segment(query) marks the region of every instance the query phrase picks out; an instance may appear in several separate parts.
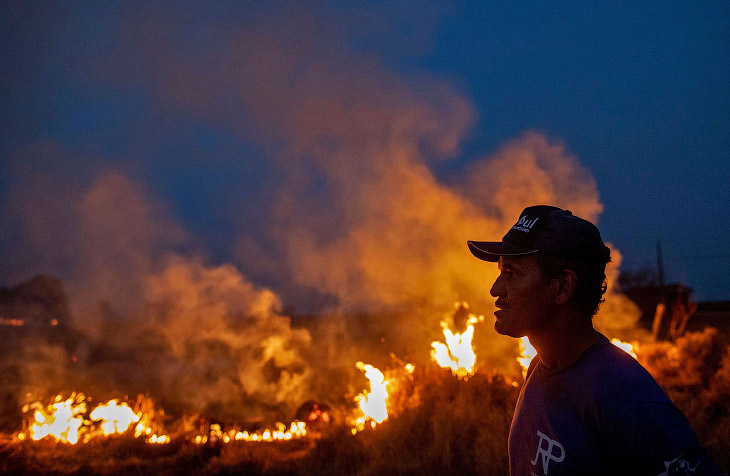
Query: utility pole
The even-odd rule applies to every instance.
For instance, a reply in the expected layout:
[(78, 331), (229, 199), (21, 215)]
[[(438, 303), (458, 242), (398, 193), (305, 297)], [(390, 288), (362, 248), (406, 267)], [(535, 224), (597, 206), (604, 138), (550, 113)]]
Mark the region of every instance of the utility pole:
[(657, 273), (659, 284), (662, 288), (665, 284), (665, 278), (664, 273), (663, 258), (661, 245), (661, 241), (659, 238), (656, 243), (657, 257)]
[(661, 296), (656, 306), (655, 313), (652, 325), (652, 336), (654, 341), (658, 340), (664, 315), (667, 310), (667, 297), (665, 287), (665, 282), (662, 251), (661, 246), (661, 240), (657, 239), (656, 243), (657, 261), (657, 276)]

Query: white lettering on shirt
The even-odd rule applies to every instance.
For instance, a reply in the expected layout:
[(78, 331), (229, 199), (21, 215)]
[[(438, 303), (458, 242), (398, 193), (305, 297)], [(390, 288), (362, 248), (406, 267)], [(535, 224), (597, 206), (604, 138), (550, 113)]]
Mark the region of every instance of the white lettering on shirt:
[[(541, 456), (544, 475), (548, 476), (548, 465), (551, 460), (558, 463), (563, 461), (565, 457), (565, 451), (562, 445), (557, 440), (553, 440), (543, 433), (538, 430), (537, 434), (540, 439), (538, 443), (537, 451), (534, 459), (531, 461), (532, 465), (536, 465), (539, 457)], [(556, 447), (559, 452), (560, 453), (556, 454), (553, 451)]]

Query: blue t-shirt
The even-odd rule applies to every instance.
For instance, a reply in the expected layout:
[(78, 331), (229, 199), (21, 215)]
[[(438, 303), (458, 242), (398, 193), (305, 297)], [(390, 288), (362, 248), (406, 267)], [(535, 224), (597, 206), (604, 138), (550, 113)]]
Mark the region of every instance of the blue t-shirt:
[(653, 476), (723, 474), (700, 444), (684, 415), (677, 409), (652, 377), (636, 360), (601, 336), (601, 340), (586, 350), (576, 362), (566, 369), (552, 370), (543, 365), (537, 356), (533, 361), (518, 400), (509, 436), (510, 475), (515, 476), (607, 475), (632, 475)]

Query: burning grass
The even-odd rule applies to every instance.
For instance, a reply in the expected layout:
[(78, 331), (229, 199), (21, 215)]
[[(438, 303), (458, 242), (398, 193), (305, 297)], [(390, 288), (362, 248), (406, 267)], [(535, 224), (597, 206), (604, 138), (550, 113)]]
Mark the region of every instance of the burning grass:
[(43, 474), (48, 475), (108, 475), (127, 474), (146, 475), (165, 474), (186, 475), (209, 474), (262, 474), (267, 465), (277, 464), (292, 458), (298, 458), (311, 450), (311, 441), (294, 441), (279, 443), (267, 443), (263, 446), (240, 443), (218, 447), (198, 445), (183, 438), (177, 438), (167, 445), (151, 445), (129, 435), (96, 439), (79, 446), (46, 441), (40, 442), (16, 442), (4, 441), (0, 443), (0, 474), (15, 475)]
[[(329, 409), (313, 404), (303, 414), (317, 417), (306, 426), (307, 432), (290, 439), (263, 438), (266, 429), (250, 430), (247, 435), (263, 435), (254, 439), (236, 437), (244, 432), (234, 425), (190, 418), (169, 426), (170, 441), (160, 445), (151, 444), (136, 430), (139, 423), (133, 419), (127, 430), (119, 434), (103, 434), (93, 429), (104, 422), (91, 419), (92, 406), (79, 413), (83, 430), (79, 444), (62, 443), (48, 437), (38, 441), (8, 436), (0, 440), (0, 474), (100, 475), (130, 474), (141, 475), (169, 474), (192, 475), (356, 475), (507, 475), (507, 435), (519, 389), (520, 375), (509, 376), (479, 368), (466, 379), (436, 364), (416, 366), (393, 359), (392, 366), (381, 371), (370, 365), (362, 364), (358, 366), (369, 379), (369, 386), (357, 398), (353, 393), (349, 406)], [(710, 448), (721, 467), (727, 472), (730, 465), (730, 353), (716, 331), (710, 329), (688, 334), (674, 343), (643, 344), (632, 350), (687, 416), (702, 442)], [(387, 417), (368, 415), (361, 402), (375, 403), (376, 398), (387, 398)], [(129, 406), (141, 415), (156, 415), (151, 401), (142, 398)], [(325, 414), (348, 415), (352, 418), (320, 419)], [(35, 411), (48, 410), (48, 406), (36, 406)], [(368, 424), (353, 425), (357, 418)], [(26, 432), (32, 421), (26, 420)], [(34, 409), (28, 408), (25, 419)], [(385, 400), (376, 405), (380, 410)]]
[(327, 427), (316, 435), (289, 441), (261, 443), (238, 441), (198, 444), (188, 435), (174, 436), (168, 445), (151, 445), (133, 435), (133, 430), (121, 435), (92, 438), (85, 444), (66, 444), (47, 439), (38, 442), (4, 440), (0, 445), (0, 474), (102, 475), (125, 474), (213, 474), (288, 475), (479, 474), (507, 474), (506, 441), (511, 416), (518, 390), (501, 376), (478, 372), (467, 381), (457, 380), (448, 369), (432, 368), (423, 371), (417, 370), (401, 381), (391, 375), (387, 378), (393, 382), (389, 407), (394, 415), (373, 428), (368, 427), (354, 435), (346, 425)]
[(730, 473), (730, 347), (722, 338), (715, 328), (707, 328), (700, 332), (688, 333), (674, 344), (663, 342), (642, 347), (639, 353), (639, 360), (656, 379), (672, 400), (687, 417), (699, 438), (713, 453), (717, 462), (726, 473)]

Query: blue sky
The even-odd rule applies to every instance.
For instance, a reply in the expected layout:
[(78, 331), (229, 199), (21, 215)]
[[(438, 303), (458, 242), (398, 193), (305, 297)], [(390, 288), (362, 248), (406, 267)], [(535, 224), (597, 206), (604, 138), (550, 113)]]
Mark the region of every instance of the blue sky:
[[(463, 125), (440, 124), (421, 134), (424, 160), (436, 180), (446, 185), (463, 182), (471, 164), (495, 154), (504, 144), (532, 130), (562, 145), (593, 176), (603, 207), (598, 223), (604, 237), (622, 252), (625, 270), (654, 264), (656, 240), (662, 240), (667, 279), (694, 287), (696, 300), (730, 300), (730, 5), (726, 2), (522, 2), (518, 4), (483, 2), (313, 2), (304, 8), (297, 2), (107, 2), (34, 4), (9, 1), (0, 6), (0, 59), (3, 107), (0, 113), (0, 189), (7, 218), (20, 212), (16, 186), (47, 174), (71, 193), (88, 185), (101, 170), (120, 170), (144, 187), (188, 233), (187, 245), (217, 264), (232, 260), (241, 230), (262, 228), (269, 213), (262, 204), (288, 176), (286, 157), (298, 143), (287, 140), (299, 127), (283, 110), (293, 104), (306, 110), (305, 95), (326, 96), (331, 80), (333, 102), (355, 97), (347, 88), (374, 90), (383, 82), (382, 96), (409, 104), (426, 104), (433, 110), (450, 109), (443, 117), (468, 118)], [(39, 250), (20, 255), (18, 242), (28, 241), (7, 222), (0, 236), (0, 250), (11, 267), (5, 282), (45, 269), (61, 274), (63, 267)], [(441, 139), (454, 133), (459, 146), (444, 154), (431, 152), (430, 133)], [(325, 67), (321, 85), (306, 81), (307, 71)], [(313, 179), (311, 207), (316, 208), (323, 185)], [(454, 98), (469, 111), (462, 114), (450, 110)], [(269, 56), (267, 38), (278, 46)], [(258, 60), (273, 72), (253, 68)], [(289, 76), (276, 75), (277, 67)]]

